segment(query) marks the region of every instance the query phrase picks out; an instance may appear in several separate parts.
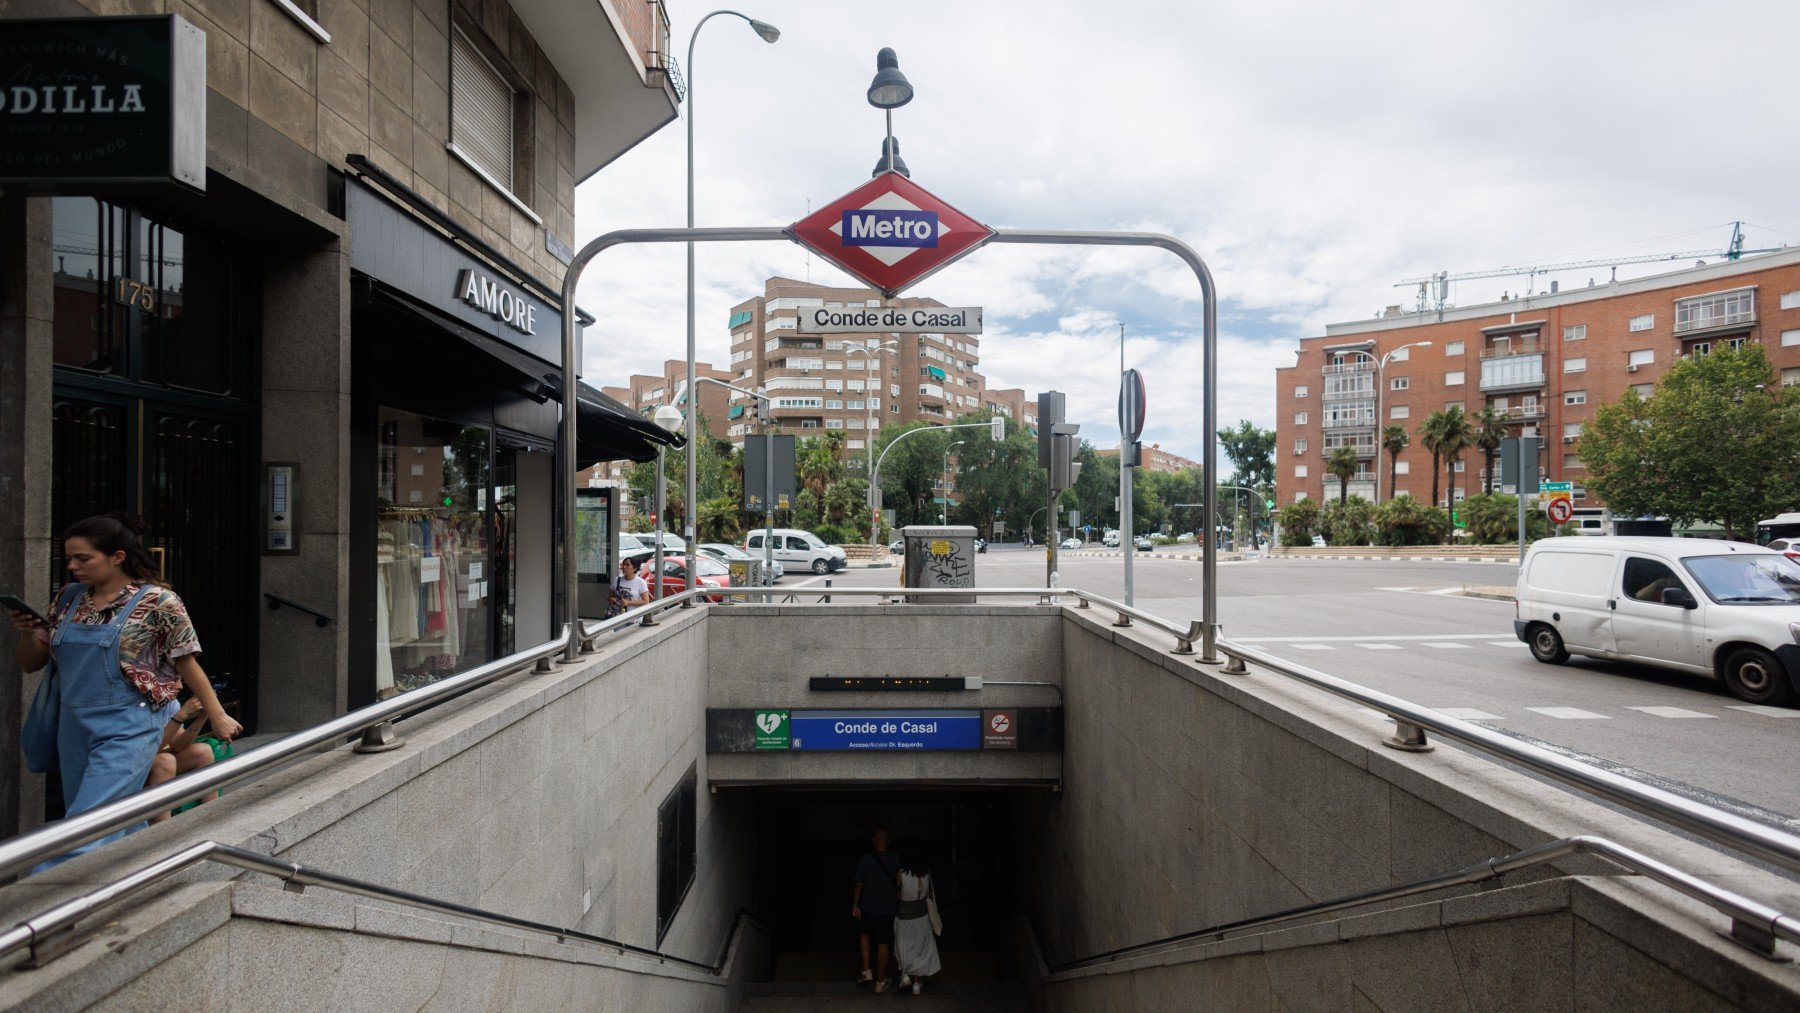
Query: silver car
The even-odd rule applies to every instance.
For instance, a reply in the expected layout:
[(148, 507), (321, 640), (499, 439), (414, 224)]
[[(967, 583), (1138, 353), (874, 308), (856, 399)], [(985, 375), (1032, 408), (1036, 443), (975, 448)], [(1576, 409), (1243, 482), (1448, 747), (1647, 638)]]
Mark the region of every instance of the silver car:
[[(749, 554), (737, 546), (725, 543), (701, 543), (696, 547), (700, 552), (724, 562), (737, 561), (760, 561), (762, 557)], [(772, 565), (772, 580), (778, 581), (784, 577), (784, 568), (779, 560), (773, 560)]]

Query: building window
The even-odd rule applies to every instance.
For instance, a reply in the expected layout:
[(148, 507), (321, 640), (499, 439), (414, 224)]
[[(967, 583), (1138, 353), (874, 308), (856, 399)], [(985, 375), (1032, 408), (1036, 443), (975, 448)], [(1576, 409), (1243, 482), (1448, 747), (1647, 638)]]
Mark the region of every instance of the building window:
[(1632, 317), (1629, 322), (1629, 331), (1634, 332), (1648, 331), (1655, 327), (1655, 314), (1645, 314)]
[(1647, 383), (1632, 385), (1630, 389), (1641, 397), (1648, 398), (1654, 394), (1654, 383)]
[(1297, 412), (1294, 416), (1294, 424), (1300, 426), (1308, 424), (1308, 412)]
[(1410, 418), (1410, 407), (1407, 405), (1390, 406), (1390, 420), (1405, 419)]
[(900, 407), (897, 403), (895, 404), (890, 404), (889, 409), (891, 414), (898, 414), (900, 411)]
[(1780, 309), (1793, 309), (1800, 308), (1800, 291), (1794, 291), (1785, 293), (1780, 296)]
[[(1309, 395), (1309, 385), (1298, 385), (1295, 389), (1294, 398), (1307, 398)], [(1800, 337), (1800, 331), (1790, 332)]]
[(1563, 363), (1563, 371), (1565, 374), (1586, 372), (1587, 366), (1587, 361), (1585, 357), (1574, 357), (1572, 358), (1566, 358)]
[(1446, 357), (1461, 356), (1465, 354), (1465, 343), (1462, 341), (1453, 341), (1447, 343), (1445, 347), (1445, 353)]
[(1750, 322), (1755, 320), (1754, 288), (1745, 288), (1733, 291), (1678, 300), (1675, 305), (1675, 328), (1675, 333)]
[(1294, 466), (1294, 478), (1304, 478), (1308, 477), (1309, 471), (1308, 465), (1303, 464)]
[(1579, 422), (1563, 424), (1563, 436), (1564, 442), (1572, 442), (1580, 437), (1582, 430), (1583, 424)]
[(1586, 324), (1579, 324), (1577, 325), (1570, 325), (1562, 327), (1562, 339), (1566, 342), (1570, 342), (1584, 340), (1586, 336)]
[(1564, 393), (1564, 404), (1569, 406), (1582, 405), (1587, 402), (1587, 396), (1585, 390), (1571, 390)]
[(1445, 374), (1445, 378), (1444, 382), (1445, 386), (1450, 386), (1463, 385), (1465, 382), (1465, 371), (1450, 371)]
[(1396, 377), (1390, 379), (1390, 390), (1395, 391), (1399, 391), (1408, 390), (1410, 386), (1410, 377)]
[(1462, 410), (1464, 407), (1464, 402), (1460, 401), (1451, 401), (1445, 403), (1444, 411), (1448, 412), (1452, 410)]
[(1399, 475), (1410, 474), (1410, 462), (1402, 460), (1394, 463), (1393, 468), (1394, 474)]
[(1800, 346), (1800, 329), (1789, 329), (1781, 332), (1780, 339), (1780, 343), (1781, 347), (1791, 347)]
[(1293, 453), (1297, 456), (1302, 455), (1307, 451), (1309, 444), (1307, 439), (1302, 438), (1294, 440)]
[(1781, 372), (1781, 382), (1783, 386), (1800, 386), (1800, 367), (1784, 368)]
[(1691, 357), (1696, 359), (1704, 357), (1710, 353), (1712, 349), (1711, 341), (1700, 341), (1694, 342), (1690, 345), (1690, 353)]
[(1726, 340), (1730, 349), (1734, 351), (1741, 350), (1748, 339), (1744, 337), (1735, 337)]
[(459, 31), (453, 31), (451, 57), (452, 151), (486, 176), (497, 187), (509, 193), (516, 192), (515, 167), (516, 138), (515, 125), (516, 92), (503, 74)]
[(1628, 366), (1639, 367), (1652, 364), (1655, 360), (1654, 349), (1639, 349), (1628, 352)]
[(1565, 453), (1562, 457), (1562, 466), (1565, 471), (1581, 469), (1585, 467), (1578, 455), (1574, 453)]
[(695, 877), (697, 837), (697, 780), (695, 768), (690, 766), (682, 780), (659, 806), (657, 821), (657, 940), (660, 944)]
[(1461, 460), (1456, 460), (1453, 465), (1453, 469), (1454, 473), (1464, 473), (1466, 469), (1465, 462)]
[(1408, 361), (1410, 357), (1410, 347), (1403, 347), (1393, 351), (1388, 354), (1388, 360), (1394, 362)]

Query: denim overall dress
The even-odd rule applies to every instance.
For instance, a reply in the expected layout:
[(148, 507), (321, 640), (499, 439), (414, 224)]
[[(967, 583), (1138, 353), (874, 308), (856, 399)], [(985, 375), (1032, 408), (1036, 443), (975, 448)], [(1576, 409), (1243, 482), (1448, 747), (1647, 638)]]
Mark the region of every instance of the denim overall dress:
[[(66, 593), (65, 619), (56, 626), (51, 643), (52, 658), (60, 683), (60, 717), (57, 741), (66, 814), (72, 816), (135, 793), (143, 788), (160, 743), (164, 725), (159, 708), (125, 678), (120, 665), (120, 643), (124, 625), (142, 598), (154, 588), (150, 584), (140, 588), (107, 624), (84, 624), (71, 621), (76, 597), (87, 589), (77, 583)], [(81, 846), (37, 867), (42, 870), (143, 828), (141, 823)]]

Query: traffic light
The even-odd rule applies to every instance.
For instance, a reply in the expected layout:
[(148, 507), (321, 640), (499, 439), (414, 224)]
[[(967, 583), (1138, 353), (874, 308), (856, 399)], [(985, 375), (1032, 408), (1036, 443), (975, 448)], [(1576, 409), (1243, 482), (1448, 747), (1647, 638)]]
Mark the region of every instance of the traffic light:
[(1072, 487), (1078, 478), (1082, 467), (1078, 460), (1080, 445), (1078, 438), (1079, 425), (1063, 421), (1066, 403), (1065, 395), (1060, 392), (1051, 391), (1038, 395), (1038, 450), (1039, 466), (1047, 470), (1050, 488), (1058, 491)]
[(1065, 407), (1065, 396), (1059, 392), (1051, 391), (1038, 395), (1038, 467), (1048, 470), (1052, 468), (1054, 444), (1053, 433), (1055, 425), (1062, 423)]
[(1002, 416), (996, 415), (990, 419), (991, 429), (991, 437), (994, 442), (1002, 442), (1004, 439), (1004, 420)]

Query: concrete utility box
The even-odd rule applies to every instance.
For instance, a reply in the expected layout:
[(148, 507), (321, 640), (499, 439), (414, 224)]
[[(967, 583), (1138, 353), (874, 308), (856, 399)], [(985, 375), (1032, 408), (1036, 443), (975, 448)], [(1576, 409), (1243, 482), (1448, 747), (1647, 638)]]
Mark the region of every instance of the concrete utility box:
[[(905, 556), (901, 572), (901, 586), (911, 588), (973, 588), (975, 584), (975, 548), (976, 528), (964, 525), (944, 526), (913, 525), (900, 529), (905, 545)], [(952, 602), (973, 603), (976, 597), (972, 594), (965, 596), (908, 597), (908, 601), (948, 603)]]

